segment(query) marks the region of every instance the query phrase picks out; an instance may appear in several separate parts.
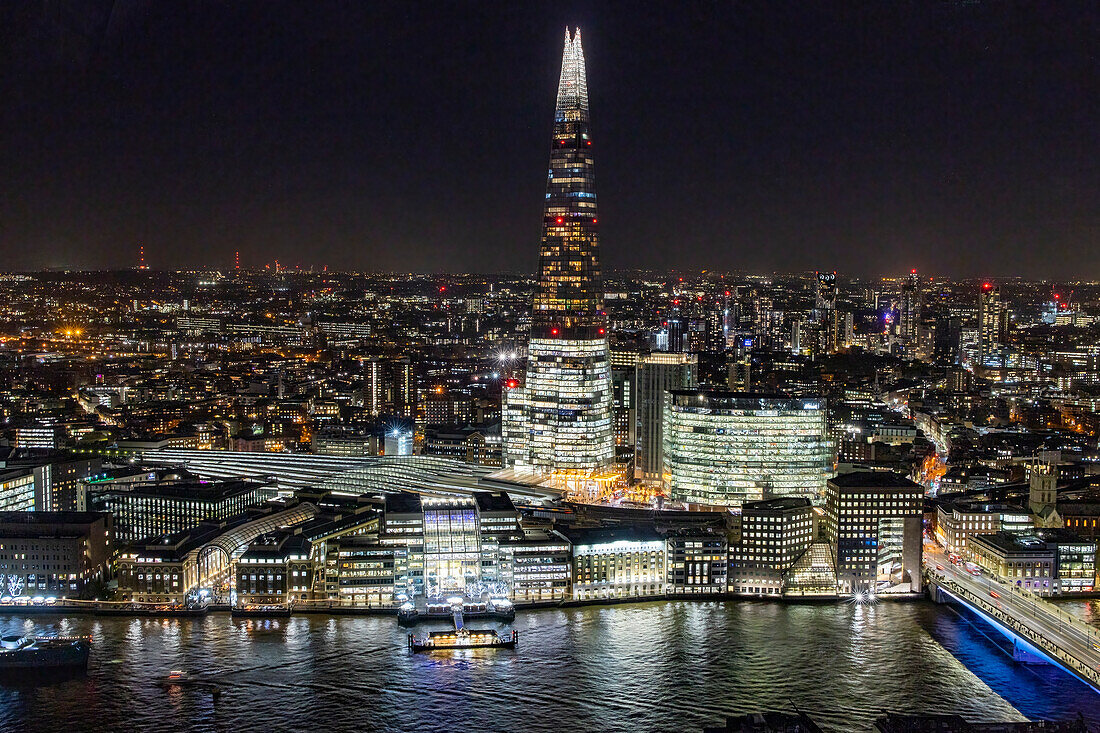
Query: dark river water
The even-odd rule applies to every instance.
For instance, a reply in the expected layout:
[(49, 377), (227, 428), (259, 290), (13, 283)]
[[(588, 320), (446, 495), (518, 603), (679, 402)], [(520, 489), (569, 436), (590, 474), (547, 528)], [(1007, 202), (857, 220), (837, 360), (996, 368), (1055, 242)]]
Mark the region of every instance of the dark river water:
[[(180, 620), (0, 615), (2, 633), (56, 632), (94, 636), (88, 676), (44, 687), (0, 688), (0, 731), (330, 731), (698, 731), (735, 713), (800, 708), (830, 731), (867, 731), (881, 711), (958, 713), (974, 719), (1073, 718), (1079, 712), (1100, 725), (1100, 695), (1052, 667), (1015, 665), (988, 629), (950, 609), (924, 602), (853, 605), (788, 605), (764, 602), (662, 602), (637, 605), (520, 612), (513, 627), (519, 630), (518, 650), (411, 654), (393, 617), (306, 616), (271, 621), (234, 619), (227, 614)], [(214, 674), (222, 691), (216, 705), (211, 694), (195, 688), (162, 688), (156, 681), (172, 669)]]

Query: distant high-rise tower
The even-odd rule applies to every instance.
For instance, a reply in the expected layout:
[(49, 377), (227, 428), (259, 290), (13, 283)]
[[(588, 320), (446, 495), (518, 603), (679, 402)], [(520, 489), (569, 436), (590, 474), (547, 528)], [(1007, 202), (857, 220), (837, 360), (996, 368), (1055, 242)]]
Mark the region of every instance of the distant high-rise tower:
[(999, 288), (987, 282), (982, 285), (979, 298), (979, 365), (984, 366), (989, 357), (1000, 349), (1004, 342), (1007, 324), (1007, 305), (1001, 300)]
[(915, 269), (902, 281), (901, 294), (899, 304), (899, 334), (907, 349), (912, 350), (917, 347), (919, 340), (919, 333), (923, 308), (923, 294), (919, 277)]
[(837, 275), (835, 271), (831, 272), (822, 272), (818, 271), (816, 275), (815, 298), (815, 308), (819, 311), (836, 308), (837, 292)]
[(610, 360), (598, 254), (598, 225), (585, 67), (579, 28), (573, 38), (566, 32), (546, 192), (539, 262), (539, 284), (535, 295), (525, 384), (507, 392), (504, 406), (506, 466), (576, 477), (589, 476), (609, 467), (615, 458)]
[[(847, 326), (852, 314), (838, 311), (837, 306), (837, 297), (838, 291), (836, 271), (824, 272), (816, 272), (814, 323), (807, 326), (815, 326), (818, 337), (813, 345), (815, 349), (830, 353), (834, 353), (848, 346), (851, 340), (850, 330)], [(792, 331), (792, 352), (801, 353), (805, 344), (794, 344), (794, 335)], [(799, 338), (800, 341), (809, 339)]]

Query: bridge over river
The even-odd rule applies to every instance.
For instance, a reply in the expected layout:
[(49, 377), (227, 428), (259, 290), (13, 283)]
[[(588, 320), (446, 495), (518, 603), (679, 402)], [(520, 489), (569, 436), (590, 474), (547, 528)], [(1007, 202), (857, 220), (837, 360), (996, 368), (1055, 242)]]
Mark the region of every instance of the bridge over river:
[(926, 553), (927, 573), (933, 599), (939, 602), (956, 602), (978, 614), (1013, 643), (1014, 658), (1019, 661), (1053, 663), (1100, 691), (1100, 629), (1061, 609), (1055, 604), (1031, 592), (994, 578), (972, 575), (963, 568), (953, 565), (940, 555)]

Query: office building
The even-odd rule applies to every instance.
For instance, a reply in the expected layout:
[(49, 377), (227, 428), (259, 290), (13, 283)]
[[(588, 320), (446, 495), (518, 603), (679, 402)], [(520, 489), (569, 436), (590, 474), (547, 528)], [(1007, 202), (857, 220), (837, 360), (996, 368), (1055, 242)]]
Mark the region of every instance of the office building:
[(1039, 595), (1071, 595), (1092, 592), (1095, 586), (1096, 574), (1096, 542), (1082, 538), (1067, 529), (1041, 529), (1030, 533), (1013, 533), (1003, 532), (975, 537), (972, 542), (970, 556), (983, 570), (1004, 582)]
[(426, 596), (431, 597), (444, 596), (456, 593), (465, 593), (468, 587), (480, 579), (482, 568), (482, 555), (481, 536), (476, 502), (471, 497), (447, 497), (443, 498), (425, 498), (421, 500), (423, 516), (423, 558)]
[(1040, 595), (1051, 595), (1055, 594), (1056, 563), (1055, 550), (1037, 537), (1032, 535), (1014, 535), (1005, 533), (974, 536), (970, 544), (970, 558), (986, 572), (1007, 582)]
[(236, 584), (237, 606), (293, 603), (308, 598), (312, 589), (314, 568), (310, 558), (310, 542), (299, 534), (281, 532), (254, 539), (236, 561), (234, 570)]
[(740, 541), (730, 550), (730, 568), (729, 587), (731, 592), (748, 595), (782, 595), (785, 573), (810, 546), (814, 538), (812, 506), (808, 499), (801, 497), (787, 497), (747, 503), (742, 506)]
[(575, 599), (607, 599), (659, 595), (666, 592), (666, 543), (664, 538), (652, 528), (633, 526), (618, 528), (572, 528), (562, 531), (573, 545), (572, 594)]
[(876, 471), (841, 474), (827, 481), (824, 537), (835, 550), (837, 577), (842, 592), (874, 592), (903, 589), (919, 592), (921, 585), (923, 487), (897, 473)]
[(55, 426), (49, 425), (35, 425), (20, 426), (15, 429), (15, 447), (21, 449), (55, 449), (61, 446), (62, 440), (59, 429)]
[(517, 601), (555, 601), (567, 599), (570, 585), (571, 563), (571, 547), (568, 539), (556, 531), (532, 529), (502, 541), (500, 545), (502, 576), (503, 583), (511, 590), (511, 598)]
[(824, 495), (825, 481), (832, 468), (832, 448), (826, 436), (825, 401), (813, 398), (792, 398), (779, 395), (700, 390), (675, 390), (668, 393), (663, 422), (663, 470), (671, 499), (691, 504), (737, 506), (750, 501), (790, 496), (802, 496), (817, 500)]
[(1055, 562), (1057, 585), (1057, 592), (1062, 595), (1069, 595), (1093, 592), (1096, 580), (1096, 567), (1097, 545), (1095, 541), (1086, 540), (1066, 529), (1037, 529), (1036, 534), (1051, 548), (1055, 551)]
[(403, 567), (395, 567), (395, 595), (436, 597), (467, 593), (478, 595), (484, 591), (507, 594), (503, 581), (505, 573), (501, 563), (501, 544), (519, 533), (519, 514), (506, 494), (495, 492), (473, 492), (470, 496), (424, 497), (413, 494), (390, 494), (386, 496), (379, 545), (403, 549), (405, 553)]
[[(102, 461), (99, 457), (85, 458), (58, 450), (31, 449), (16, 451), (0, 460), (0, 474), (4, 474), (4, 469), (11, 471), (29, 471), (33, 477), (33, 509), (41, 511), (76, 511), (78, 507), (78, 490), (82, 481), (102, 471)], [(4, 491), (0, 484), (0, 502), (4, 501)], [(21, 490), (13, 487), (17, 496)]]
[(317, 455), (348, 457), (376, 456), (381, 453), (381, 439), (378, 434), (371, 432), (357, 431), (345, 428), (331, 427), (312, 433), (312, 452)]
[(1027, 512), (1007, 505), (976, 502), (954, 502), (946, 504), (942, 502), (936, 506), (937, 517), (935, 533), (938, 543), (949, 553), (956, 553), (966, 558), (969, 549), (969, 542), (976, 535), (991, 534), (1003, 531), (1020, 533), (1030, 531), (1033, 527), (1030, 516)]
[(667, 575), (666, 588), (669, 593), (690, 595), (703, 594), (717, 594), (726, 592), (729, 564), (728, 544), (724, 533), (704, 533), (688, 530), (670, 533), (666, 538)]
[(500, 423), (495, 423), (482, 429), (468, 428), (446, 430), (429, 428), (425, 428), (422, 455), (446, 457), (480, 465), (499, 466), (501, 462), (501, 437), (499, 433)]
[(695, 388), (698, 378), (698, 357), (693, 354), (669, 353), (654, 353), (638, 358), (635, 375), (637, 428), (635, 475), (641, 479), (660, 480), (663, 468), (663, 424), (666, 393), (675, 390)]
[(520, 534), (520, 515), (507, 493), (481, 491), (472, 493), (472, 498), (476, 506), (481, 559), (480, 564), (479, 578), (481, 589), (497, 594), (506, 595), (509, 591), (504, 582), (504, 572), (501, 546)]
[(123, 546), (116, 562), (119, 597), (142, 603), (184, 603), (196, 601), (204, 591), (218, 601), (228, 603), (235, 583), (235, 556), (257, 538), (302, 524), (318, 514), (318, 508), (309, 502), (278, 502), (267, 503), (224, 520), (206, 520), (189, 529), (150, 538)]
[(102, 469), (102, 460), (98, 458), (78, 458), (70, 456), (49, 456), (34, 461), (35, 493), (35, 509), (54, 511), (75, 511), (78, 507), (79, 488), (82, 481), (99, 473)]
[(224, 481), (206, 483), (186, 482), (167, 484), (136, 485), (132, 488), (112, 487), (97, 491), (92, 489), (88, 501), (92, 509), (108, 513), (114, 517), (115, 535), (120, 543), (129, 543), (160, 535), (176, 533), (196, 527), (204, 520), (224, 520), (262, 502), (266, 494), (264, 484), (244, 481)]
[(0, 518), (0, 596), (32, 596), (81, 597), (90, 583), (104, 582), (109, 579), (112, 533), (112, 517), (101, 513), (42, 511), (38, 512), (2, 511)]
[(598, 223), (584, 58), (579, 29), (572, 40), (567, 30), (556, 109), (539, 260), (539, 278), (528, 345), (528, 364), (524, 385), (507, 391), (503, 417), (520, 423), (505, 427), (505, 466), (553, 474), (565, 481), (581, 481), (607, 471), (614, 463), (615, 451), (607, 320), (603, 307), (598, 238)]
[(465, 425), (471, 422), (474, 416), (472, 399), (469, 394), (458, 390), (448, 391), (441, 387), (422, 392), (419, 403), (417, 424), (427, 426), (454, 426)]
[(16, 469), (0, 469), (0, 511), (11, 512), (28, 512), (35, 509), (35, 478), (33, 470), (26, 468), (18, 468)]
[(400, 545), (382, 545), (376, 535), (350, 535), (334, 539), (327, 544), (326, 571), (326, 595), (328, 599), (349, 605), (362, 606), (392, 605), (408, 598), (404, 579), (408, 577), (408, 547)]
[(640, 355), (635, 348), (611, 348), (610, 354), (612, 374), (613, 417), (614, 427), (615, 443), (618, 454), (624, 451), (633, 452), (636, 444), (636, 383), (635, 379), (636, 365)]
[(424, 595), (425, 590), (424, 577), (424, 517), (419, 495), (407, 493), (395, 493), (385, 495), (384, 509), (379, 540), (380, 545), (393, 548), (405, 557), (399, 568), (395, 565), (395, 587), (394, 594), (411, 598)]

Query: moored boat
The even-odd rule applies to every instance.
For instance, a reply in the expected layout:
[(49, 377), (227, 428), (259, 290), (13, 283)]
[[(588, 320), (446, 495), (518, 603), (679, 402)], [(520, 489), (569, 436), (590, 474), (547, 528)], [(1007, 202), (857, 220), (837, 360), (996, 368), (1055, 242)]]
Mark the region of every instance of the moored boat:
[(86, 671), (90, 652), (90, 639), (85, 637), (11, 636), (5, 636), (0, 639), (0, 679), (7, 681), (31, 681), (43, 678), (55, 678), (68, 674), (82, 673)]
[(278, 618), (291, 616), (292, 612), (292, 606), (280, 604), (278, 605), (256, 605), (234, 606), (231, 610), (232, 616), (237, 617), (264, 618)]
[(513, 630), (510, 636), (501, 636), (494, 630), (472, 630), (461, 628), (453, 631), (443, 631), (429, 632), (426, 636), (418, 637), (413, 634), (408, 634), (408, 646), (415, 652), (425, 651), (491, 648), (515, 648), (518, 638), (518, 632)]

